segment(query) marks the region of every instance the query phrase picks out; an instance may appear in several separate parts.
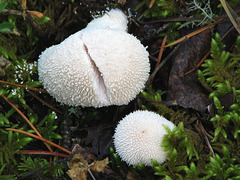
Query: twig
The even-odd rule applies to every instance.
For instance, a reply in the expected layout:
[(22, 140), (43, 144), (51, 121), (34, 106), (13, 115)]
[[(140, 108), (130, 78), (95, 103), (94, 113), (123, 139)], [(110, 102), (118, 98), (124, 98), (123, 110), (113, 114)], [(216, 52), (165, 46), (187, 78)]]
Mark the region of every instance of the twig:
[(164, 48), (166, 42), (167, 36), (166, 34), (162, 42), (162, 45), (161, 45), (158, 57), (158, 60), (156, 65), (155, 68), (158, 67), (159, 64), (161, 60)]
[(27, 91), (27, 92), (42, 103), (50, 108), (56, 112), (61, 113), (59, 114), (63, 114), (63, 112), (62, 112), (48, 103), (43, 100), (35, 94), (33, 92), (29, 91)]
[(35, 88), (22, 85), (12, 83), (1, 80), (0, 79), (0, 83), (1, 83), (13, 86), (23, 88), (28, 90), (37, 91), (42, 93), (46, 93), (47, 92), (43, 89)]
[(85, 169), (86, 168), (89, 173), (91, 176), (93, 180), (96, 180), (91, 171), (89, 167), (90, 166), (86, 167), (83, 163), (79, 162), (81, 166), (82, 165)]
[(208, 134), (205, 130), (201, 122), (198, 121), (197, 124), (199, 128), (204, 136), (206, 142), (209, 148), (212, 153), (212, 155), (215, 159), (215, 154), (211, 145), (207, 136), (211, 137), (209, 138), (214, 138)]
[[(155, 64), (155, 69), (157, 69), (161, 60), (163, 52), (165, 48), (164, 47), (166, 42), (167, 36), (166, 34), (162, 42), (158, 56), (156, 66)], [(155, 75), (151, 77), (150, 82), (151, 84), (153, 80)]]
[(7, 15), (11, 14), (12, 15), (23, 16), (23, 13), (21, 11), (15, 10), (3, 9), (2, 12), (3, 13)]
[(21, 150), (18, 152), (25, 154), (35, 154), (50, 155), (56, 156), (67, 157), (65, 158), (70, 157), (68, 155), (60, 153), (46, 151), (32, 150)]
[(168, 47), (172, 46), (181, 42), (184, 40), (196, 35), (204, 31), (217, 24), (223, 20), (223, 19), (224, 18), (220, 19), (219, 20), (212, 23), (193, 32), (184, 36), (177, 40), (172, 43), (169, 44), (165, 46), (165, 48)]
[[(199, 62), (196, 67), (185, 73), (184, 75), (186, 75), (192, 72), (198, 68), (199, 66), (200, 68), (200, 66), (209, 55), (210, 55), (211, 51), (209, 50), (205, 55)], [(221, 40), (223, 40), (234, 28), (234, 26), (233, 26), (222, 36)]]
[(43, 138), (44, 137), (40, 137), (36, 135), (30, 133), (17, 129), (10, 128), (6, 128), (6, 130), (8, 130), (18, 132), (29, 136), (40, 140), (53, 146), (69, 154), (71, 153), (70, 151), (52, 142)]
[[(30, 126), (37, 134), (39, 137), (43, 137), (42, 136), (39, 132), (33, 125), (25, 115), (12, 103), (7, 99), (7, 96), (6, 98), (3, 94), (2, 96), (8, 103), (9, 104), (19, 113), (22, 117)], [(45, 144), (50, 151), (53, 152), (53, 151), (49, 145), (45, 143)]]
[(176, 51), (180, 46), (180, 44), (178, 44), (170, 54), (159, 64), (157, 68), (155, 68), (155, 69), (151, 75), (150, 76), (148, 80), (145, 85), (146, 86), (150, 84), (151, 80), (152, 79), (153, 79), (162, 66), (165, 64), (168, 59), (170, 59), (170, 58)]

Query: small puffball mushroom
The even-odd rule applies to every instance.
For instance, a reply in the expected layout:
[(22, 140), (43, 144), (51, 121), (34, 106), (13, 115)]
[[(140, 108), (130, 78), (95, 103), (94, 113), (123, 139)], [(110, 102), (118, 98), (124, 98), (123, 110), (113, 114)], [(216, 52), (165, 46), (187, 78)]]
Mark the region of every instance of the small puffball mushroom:
[(165, 130), (163, 125), (168, 126), (172, 131), (175, 126), (174, 124), (163, 117), (153, 112), (148, 111), (144, 111), (138, 110), (128, 115), (120, 121), (115, 130), (114, 139), (114, 144), (117, 153), (121, 158), (124, 161), (129, 165), (137, 165), (139, 162), (147, 166), (152, 166), (152, 162), (151, 159), (155, 159), (159, 164), (163, 163), (166, 159), (166, 153), (163, 147), (161, 147), (162, 141), (165, 134), (167, 134), (166, 130)]
[(77, 105), (99, 107), (113, 105), (122, 105), (127, 104), (136, 97), (136, 96), (143, 88), (149, 76), (150, 66), (147, 50), (136, 37), (126, 32), (127, 28), (127, 17), (119, 10), (111, 10), (109, 13), (90, 22), (86, 28), (70, 36), (59, 44), (47, 48), (40, 56), (38, 62), (38, 67), (39, 79), (48, 93), (55, 98), (58, 102), (69, 105), (78, 106)]

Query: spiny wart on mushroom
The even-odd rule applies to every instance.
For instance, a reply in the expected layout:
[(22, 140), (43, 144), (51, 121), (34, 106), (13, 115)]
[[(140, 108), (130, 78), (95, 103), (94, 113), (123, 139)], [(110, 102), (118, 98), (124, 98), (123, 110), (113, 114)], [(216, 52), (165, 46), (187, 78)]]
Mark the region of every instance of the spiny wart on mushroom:
[(78, 106), (77, 105), (99, 107), (113, 105), (122, 105), (127, 104), (136, 97), (136, 96), (143, 88), (149, 76), (150, 67), (147, 50), (136, 37), (126, 32), (127, 28), (127, 18), (119, 9), (114, 9), (105, 15), (90, 22), (86, 28), (70, 36), (59, 44), (48, 48), (39, 56), (38, 65), (39, 79), (48, 93), (54, 97), (59, 102), (69, 105)]

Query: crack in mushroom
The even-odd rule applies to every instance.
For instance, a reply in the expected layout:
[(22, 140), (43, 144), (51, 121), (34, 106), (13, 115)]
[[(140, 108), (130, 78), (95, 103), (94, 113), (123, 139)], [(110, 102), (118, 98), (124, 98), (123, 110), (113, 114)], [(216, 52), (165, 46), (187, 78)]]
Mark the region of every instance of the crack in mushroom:
[(104, 79), (102, 74), (97, 66), (89, 53), (87, 46), (83, 43), (83, 46), (86, 53), (89, 58), (91, 64), (93, 69), (93, 84), (96, 89), (98, 95), (100, 100), (105, 104), (110, 102), (107, 91), (106, 83), (105, 85)]

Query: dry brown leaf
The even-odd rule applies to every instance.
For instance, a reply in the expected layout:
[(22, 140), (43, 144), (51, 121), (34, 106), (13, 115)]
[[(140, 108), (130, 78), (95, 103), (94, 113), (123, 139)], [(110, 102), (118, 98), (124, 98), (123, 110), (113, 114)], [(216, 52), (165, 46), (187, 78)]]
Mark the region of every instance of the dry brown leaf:
[(205, 30), (207, 31), (202, 32), (195, 36), (190, 38), (186, 42), (182, 43), (178, 50), (177, 50), (173, 59), (173, 66), (170, 73), (169, 77), (168, 86), (167, 100), (166, 104), (171, 105), (174, 103), (185, 108), (189, 108), (194, 109), (201, 112), (205, 112), (207, 109), (207, 107), (210, 103), (208, 97), (202, 89), (202, 88), (199, 84), (197, 70), (187, 75), (184, 74), (198, 65), (198, 63), (210, 48), (211, 32), (210, 30)]
[(44, 16), (43, 13), (37, 11), (33, 11), (27, 10), (27, 11), (29, 14), (38, 18), (42, 18)]
[(109, 162), (109, 161), (108, 157), (100, 161), (95, 161), (89, 165), (89, 169), (90, 168), (95, 171), (102, 172), (103, 172), (105, 168)]
[(71, 179), (76, 180), (86, 180), (87, 178), (87, 170), (88, 164), (86, 160), (84, 160), (83, 156), (80, 154), (75, 154), (71, 161), (68, 164), (68, 165), (71, 170), (68, 170), (67, 174), (69, 175)]
[(90, 169), (99, 172), (103, 172), (105, 168), (109, 162), (109, 160), (110, 159), (106, 158), (103, 160), (99, 161), (95, 161), (93, 162), (89, 165), (88, 163), (80, 153), (76, 154), (74, 156), (68, 164), (68, 165), (70, 169), (67, 173), (70, 177), (71, 179), (76, 180), (86, 180), (87, 178), (87, 172), (89, 172), (92, 177), (92, 175)]
[(27, 9), (27, 4), (26, 0), (22, 0), (21, 3), (22, 9), (25, 10)]
[(82, 166), (88, 167), (88, 163), (87, 162), (81, 154), (75, 154), (74, 156), (68, 164), (69, 168), (72, 169), (76, 167), (84, 167)]
[(72, 180), (86, 180), (87, 178), (87, 169), (83, 167), (76, 167), (70, 170), (68, 170), (67, 174), (69, 175)]

